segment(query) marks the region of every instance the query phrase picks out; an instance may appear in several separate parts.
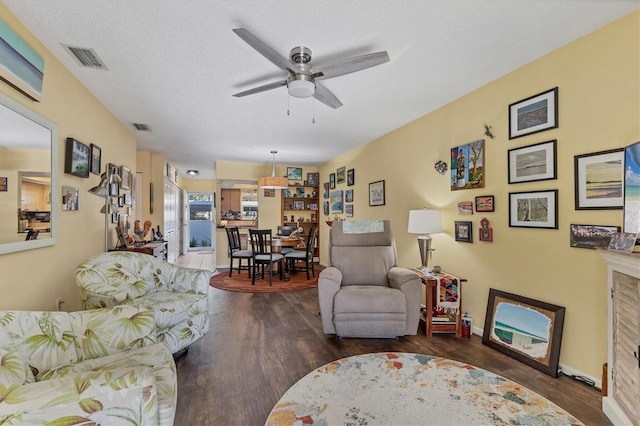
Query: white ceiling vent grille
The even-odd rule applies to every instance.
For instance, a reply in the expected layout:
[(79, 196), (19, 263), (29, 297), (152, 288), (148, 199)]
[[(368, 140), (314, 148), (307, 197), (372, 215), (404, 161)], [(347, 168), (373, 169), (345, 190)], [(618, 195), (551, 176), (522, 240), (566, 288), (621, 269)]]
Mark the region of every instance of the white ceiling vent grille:
[(142, 131), (151, 131), (150, 127), (148, 125), (140, 123), (131, 123), (137, 130)]
[(102, 61), (94, 50), (89, 48), (76, 47), (62, 44), (63, 46), (80, 65), (86, 68), (98, 69), (103, 70), (107, 70), (106, 65)]

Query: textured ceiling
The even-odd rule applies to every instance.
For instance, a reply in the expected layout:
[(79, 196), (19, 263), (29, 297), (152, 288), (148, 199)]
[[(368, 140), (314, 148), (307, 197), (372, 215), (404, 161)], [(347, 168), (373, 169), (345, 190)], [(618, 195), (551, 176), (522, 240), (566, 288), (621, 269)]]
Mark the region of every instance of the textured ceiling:
[[(317, 165), (383, 135), (487, 83), (640, 7), (639, 0), (349, 1), (311, 0), (307, 1), (101, 0), (1, 0), (46, 46), (114, 115), (131, 128), (140, 149), (164, 154), (182, 174), (188, 169), (200, 169), (200, 178), (213, 178), (215, 160), (271, 163), (271, 149), (278, 149), (277, 163)], [(283, 78), (285, 74), (231, 31), (244, 26), (286, 58), (292, 47), (304, 45), (313, 51), (312, 66), (343, 58), (383, 50), (389, 52), (390, 62), (377, 67), (323, 81), (345, 106), (334, 110), (315, 100), (290, 98), (285, 87), (237, 99), (232, 94)], [(105, 71), (81, 68), (61, 44), (94, 49), (109, 69)], [(139, 132), (129, 125), (133, 122), (148, 124), (152, 132)]]

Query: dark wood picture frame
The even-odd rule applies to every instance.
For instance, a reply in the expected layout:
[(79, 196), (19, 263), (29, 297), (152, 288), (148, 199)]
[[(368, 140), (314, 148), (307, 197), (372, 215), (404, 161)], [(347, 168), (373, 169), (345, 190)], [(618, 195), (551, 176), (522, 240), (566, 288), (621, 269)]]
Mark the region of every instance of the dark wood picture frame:
[[(499, 290), (490, 288), (487, 306), (482, 343), (519, 361), (543, 372), (553, 377), (557, 377), (565, 311), (564, 307), (544, 302)], [(526, 329), (520, 324), (526, 324)]]
[(508, 150), (508, 183), (513, 184), (527, 182), (549, 180), (557, 179), (557, 139), (512, 149)]
[(385, 205), (385, 200), (386, 196), (385, 191), (385, 180), (382, 180), (369, 183), (369, 206), (381, 206)]
[(545, 190), (541, 191), (535, 191), (513, 192), (509, 193), (509, 227), (534, 228), (558, 229), (558, 190)]
[(355, 171), (353, 168), (347, 170), (347, 186), (353, 186), (355, 183)]
[(475, 196), (475, 208), (476, 212), (494, 212), (495, 208), (495, 199), (493, 195), (487, 195), (483, 196)]
[(624, 203), (623, 192), (625, 174), (624, 159), (624, 148), (615, 149), (584, 154), (574, 156), (574, 180), (575, 210), (583, 210), (622, 209)]
[(101, 169), (101, 148), (93, 143), (90, 146), (91, 157), (90, 168), (90, 172), (94, 174), (100, 175)]
[(330, 173), (329, 176), (329, 189), (335, 189), (336, 185), (336, 174), (334, 173)]
[(516, 102), (509, 105), (509, 140), (527, 135), (544, 131), (558, 127), (559, 123), (558, 110), (558, 87), (549, 90)]
[(336, 173), (336, 183), (339, 184), (344, 183), (346, 180), (346, 167), (344, 166), (337, 168)]
[(302, 180), (302, 168), (300, 167), (287, 167), (287, 178), (290, 180), (298, 181)]
[(471, 243), (473, 242), (473, 223), (470, 221), (455, 221), (455, 241)]
[(8, 177), (0, 177), (0, 192), (7, 192), (8, 190)]
[(89, 146), (73, 138), (66, 138), (65, 163), (65, 173), (84, 178), (89, 178), (89, 173), (90, 165), (91, 151)]

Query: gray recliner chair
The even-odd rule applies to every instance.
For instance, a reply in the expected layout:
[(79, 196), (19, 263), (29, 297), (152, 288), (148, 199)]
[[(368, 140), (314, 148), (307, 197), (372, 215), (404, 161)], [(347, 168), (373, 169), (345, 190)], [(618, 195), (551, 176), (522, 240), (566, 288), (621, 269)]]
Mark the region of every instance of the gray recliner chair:
[(421, 281), (417, 274), (405, 268), (397, 267), (397, 257), (395, 244), (389, 220), (372, 221), (334, 221), (330, 232), (329, 255), (330, 266), (324, 269), (319, 275), (318, 288), (319, 302), (324, 333), (347, 337), (392, 338), (397, 336), (417, 334), (419, 321), (421, 290)]

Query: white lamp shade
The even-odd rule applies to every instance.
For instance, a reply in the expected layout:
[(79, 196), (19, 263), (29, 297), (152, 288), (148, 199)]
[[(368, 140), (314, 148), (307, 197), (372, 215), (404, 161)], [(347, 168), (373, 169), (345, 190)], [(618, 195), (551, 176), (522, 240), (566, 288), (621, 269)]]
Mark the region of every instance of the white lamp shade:
[(409, 214), (408, 229), (408, 233), (421, 234), (430, 234), (443, 232), (441, 212), (437, 210), (420, 209), (422, 210), (410, 210)]

